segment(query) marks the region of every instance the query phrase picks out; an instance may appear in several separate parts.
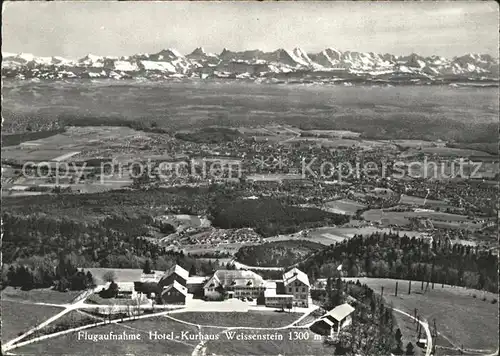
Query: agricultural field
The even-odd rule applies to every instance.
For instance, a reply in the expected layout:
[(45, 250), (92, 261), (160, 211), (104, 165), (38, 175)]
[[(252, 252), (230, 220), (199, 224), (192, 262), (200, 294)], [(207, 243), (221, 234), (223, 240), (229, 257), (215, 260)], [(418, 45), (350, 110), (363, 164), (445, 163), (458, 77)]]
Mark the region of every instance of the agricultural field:
[[(73, 192), (87, 193), (102, 192), (114, 189), (119, 189), (132, 185), (131, 172), (124, 167), (113, 175), (94, 175), (101, 167), (106, 167), (106, 160), (115, 159), (115, 162), (122, 163), (143, 158), (149, 158), (148, 153), (154, 156), (153, 148), (145, 152), (144, 147), (151, 143), (154, 139), (143, 132), (134, 130), (127, 127), (89, 127), (67, 127), (65, 131), (57, 134), (34, 141), (24, 142), (19, 145), (2, 147), (2, 161), (9, 164), (20, 165), (30, 162), (34, 164), (44, 162), (45, 167), (49, 168), (48, 172), (40, 171), (40, 175), (34, 171), (26, 170), (26, 174), (22, 174), (21, 170), (17, 169), (18, 175), (10, 177), (8, 185), (1, 187), (4, 193), (14, 195), (27, 192), (18, 192), (23, 186), (24, 189), (31, 188), (50, 190), (57, 186), (64, 188), (70, 187)], [(89, 163), (97, 159), (103, 160), (97, 167)]]
[(425, 206), (423, 205), (430, 207), (434, 209), (438, 208), (442, 210), (446, 209), (447, 208), (452, 208), (453, 206), (449, 204), (442, 200), (438, 200), (426, 199), (419, 197), (411, 196), (403, 194), (402, 193), (399, 203), (400, 204), (418, 206)]
[(333, 138), (327, 138), (305, 137), (295, 137), (286, 142), (292, 144), (297, 142), (301, 142), (313, 145), (314, 144), (319, 145), (325, 147), (337, 148), (342, 147), (346, 147), (361, 146), (361, 141), (353, 139)]
[(351, 137), (355, 138), (360, 136), (360, 133), (346, 130), (302, 130), (303, 133), (311, 135), (325, 136), (336, 137)]
[(194, 215), (179, 214), (177, 215), (165, 215), (157, 217), (159, 219), (163, 222), (176, 226), (182, 229), (193, 228), (199, 228), (210, 227), (212, 223), (208, 219)]
[(355, 215), (357, 211), (366, 208), (366, 206), (360, 203), (347, 199), (343, 199), (341, 200), (329, 201), (324, 204), (324, 209), (330, 212), (340, 214), (351, 215)]
[(259, 327), (274, 328), (286, 326), (292, 323), (299, 318), (302, 314), (298, 313), (281, 312), (273, 311), (249, 311), (247, 312), (192, 312), (176, 313), (172, 315), (177, 319), (197, 324), (208, 326), (242, 327)]
[(438, 142), (422, 140), (402, 139), (398, 139), (394, 140), (382, 140), (385, 142), (391, 143), (399, 146), (402, 148), (406, 148), (415, 149), (440, 146), (444, 146), (444, 142)]
[(221, 253), (227, 253), (233, 255), (242, 247), (253, 245), (260, 244), (260, 242), (250, 242), (246, 243), (240, 242), (233, 243), (228, 243), (206, 244), (184, 245), (181, 250), (186, 254), (190, 254), (195, 256), (198, 255), (208, 253), (216, 254), (220, 252)]
[[(273, 241), (296, 240), (305, 240), (318, 243), (325, 245), (329, 245), (351, 238), (355, 235), (370, 235), (376, 232), (382, 233), (387, 232), (396, 231), (395, 229), (385, 228), (380, 228), (372, 226), (366, 226), (362, 227), (323, 227), (311, 229), (308, 229), (306, 233), (298, 233), (287, 235), (282, 235), (266, 238), (266, 241), (273, 242)], [(415, 236), (420, 237), (426, 234), (417, 231), (401, 230), (397, 229), (401, 235), (407, 234), (406, 235), (411, 237)]]
[(392, 225), (404, 226), (409, 224), (410, 222), (409, 218), (421, 218), (428, 219), (437, 227), (441, 226), (444, 227), (471, 229), (476, 229), (481, 228), (482, 224), (469, 219), (467, 216), (434, 211), (411, 211), (403, 212), (389, 211), (381, 209), (373, 209), (364, 212), (362, 216), (368, 221), (373, 222), (379, 222), (383, 225), (387, 226)]
[[(446, 285), (442, 288), (441, 284), (435, 284), (433, 290), (430, 284), (426, 293), (421, 288), (421, 282), (412, 282), (412, 293), (408, 295), (408, 281), (399, 280), (398, 296), (394, 296), (396, 280), (388, 279), (364, 278), (351, 278), (355, 281), (359, 279), (362, 284), (366, 284), (377, 293), (381, 293), (381, 287), (384, 287), (384, 297), (387, 303), (391, 303), (396, 308), (411, 314), (416, 307), (418, 309), (418, 313), (428, 321), (432, 328), (435, 319), (439, 335), (437, 345), (450, 347), (450, 343), (456, 347), (463, 347), (470, 350), (484, 350), (479, 354), (492, 353), (498, 349), (498, 304), (492, 301), (498, 300), (498, 296), (492, 293)], [(405, 316), (395, 313), (397, 318), (406, 318)]]
[(120, 145), (129, 144), (130, 149), (138, 149), (153, 139), (148, 134), (127, 127), (105, 126), (94, 127), (90, 126), (84, 127), (77, 127), (71, 126), (66, 128), (65, 132), (55, 134), (55, 135), (33, 141), (24, 142), (16, 146), (8, 146), (2, 148), (2, 159), (21, 162), (32, 161), (48, 161), (61, 162), (67, 160), (81, 160), (97, 158), (93, 153), (99, 152), (105, 157), (110, 157), (111, 152), (120, 153)]
[(31, 304), (27, 304), (3, 300), (2, 299), (1, 304), (2, 329), (1, 336), (2, 342), (5, 342), (15, 338), (27, 331), (31, 328), (36, 326), (63, 310), (62, 308), (51, 306)]
[(428, 154), (433, 154), (441, 156), (458, 157), (483, 156), (494, 156), (490, 154), (482, 151), (470, 149), (466, 149), (446, 147), (422, 147), (421, 152)]

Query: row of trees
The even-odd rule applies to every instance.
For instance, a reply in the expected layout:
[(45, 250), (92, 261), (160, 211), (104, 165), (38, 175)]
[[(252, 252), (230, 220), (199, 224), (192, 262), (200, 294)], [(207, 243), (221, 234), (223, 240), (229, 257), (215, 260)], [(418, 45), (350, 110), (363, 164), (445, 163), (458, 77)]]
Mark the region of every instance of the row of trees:
[(2, 266), (2, 288), (8, 285), (16, 287), (20, 287), (24, 290), (29, 290), (35, 288), (45, 288), (54, 287), (57, 291), (78, 290), (83, 290), (95, 286), (95, 281), (90, 271), (79, 270), (72, 262), (70, 258), (60, 256), (58, 260), (54, 260), (47, 256), (45, 257), (37, 257), (32, 259), (26, 263), (15, 263)]

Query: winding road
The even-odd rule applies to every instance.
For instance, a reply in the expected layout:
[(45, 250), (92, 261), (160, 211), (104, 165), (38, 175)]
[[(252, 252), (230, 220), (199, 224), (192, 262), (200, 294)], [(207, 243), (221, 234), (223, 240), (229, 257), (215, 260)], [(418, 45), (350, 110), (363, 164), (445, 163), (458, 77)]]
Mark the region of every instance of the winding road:
[(432, 337), (429, 326), (427, 322), (416, 318), (409, 314), (401, 310), (394, 308), (391, 309), (396, 312), (404, 315), (420, 323), (420, 324), (424, 329), (426, 334), (427, 344), (425, 356), (431, 356), (432, 354), (433, 342)]

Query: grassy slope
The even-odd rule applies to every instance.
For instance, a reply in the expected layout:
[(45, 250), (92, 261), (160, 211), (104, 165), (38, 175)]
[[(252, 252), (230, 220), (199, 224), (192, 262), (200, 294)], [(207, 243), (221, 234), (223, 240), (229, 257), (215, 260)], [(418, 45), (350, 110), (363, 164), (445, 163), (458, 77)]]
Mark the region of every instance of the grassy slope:
[[(240, 333), (248, 337), (254, 334), (259, 334), (263, 336), (271, 336), (280, 335), (283, 340), (229, 340), (223, 332), (221, 335), (221, 339), (217, 341), (209, 341), (207, 344), (207, 354), (226, 355), (264, 355), (268, 356), (273, 355), (332, 355), (334, 351), (333, 347), (331, 348), (324, 345), (322, 341), (314, 340), (314, 334), (307, 329), (290, 329), (274, 331), (254, 330), (242, 330), (234, 329), (233, 332)], [(290, 340), (289, 332), (302, 332), (309, 340)]]
[(25, 332), (30, 328), (35, 326), (43, 322), (52, 316), (63, 310), (62, 308), (48, 306), (28, 304), (24, 304), (2, 300), (1, 304), (2, 334), (1, 336), (2, 342), (8, 341), (16, 337)]
[[(365, 283), (377, 293), (381, 293), (381, 287), (384, 286), (384, 296), (387, 301), (392, 303), (394, 307), (411, 314), (416, 307), (419, 312), (432, 326), (435, 318), (438, 332), (442, 334), (456, 345), (471, 349), (488, 349), (493, 351), (498, 348), (498, 304), (492, 304), (491, 300), (498, 297), (490, 293), (486, 293), (487, 301), (482, 301), (483, 293), (479, 291), (457, 287), (446, 286), (442, 288), (437, 283), (433, 291), (430, 284), (428, 293), (422, 294), (420, 282), (412, 282), (412, 293), (408, 296), (408, 281), (399, 281), (398, 296), (394, 297), (395, 280), (387, 279), (359, 278), (361, 283)], [(437, 345), (449, 346), (449, 342), (439, 336)], [(397, 318), (407, 318), (396, 313)], [(472, 294), (476, 294), (477, 298), (473, 298)]]
[(25, 355), (127, 355), (125, 354), (156, 356), (157, 355), (190, 355), (198, 342), (196, 341), (186, 341), (180, 342), (165, 340), (150, 340), (149, 336), (149, 332), (168, 333), (172, 332), (179, 334), (184, 331), (188, 331), (192, 333), (198, 333), (197, 328), (183, 324), (161, 317), (134, 321), (129, 323), (108, 325), (98, 327), (87, 330), (87, 334), (102, 334), (107, 335), (112, 331), (116, 334), (120, 334), (124, 331), (129, 335), (139, 333), (141, 336), (141, 340), (133, 341), (123, 341), (115, 340), (94, 342), (82, 339), (78, 340), (78, 334), (74, 333), (24, 346), (14, 351), (15, 353)]
[(24, 291), (18, 288), (6, 287), (0, 294), (2, 299), (10, 299), (22, 301), (41, 302), (45, 303), (62, 304), (71, 302), (75, 298), (83, 291), (76, 291), (60, 292), (50, 289), (35, 289), (27, 291)]
[(195, 312), (177, 313), (173, 316), (177, 319), (186, 321), (202, 325), (209, 325), (233, 327), (267, 327), (272, 328), (285, 326), (290, 324), (301, 316), (301, 314), (284, 312), (285, 313), (280, 313), (272, 311), (250, 311), (246, 313), (216, 312), (205, 312), (201, 313)]

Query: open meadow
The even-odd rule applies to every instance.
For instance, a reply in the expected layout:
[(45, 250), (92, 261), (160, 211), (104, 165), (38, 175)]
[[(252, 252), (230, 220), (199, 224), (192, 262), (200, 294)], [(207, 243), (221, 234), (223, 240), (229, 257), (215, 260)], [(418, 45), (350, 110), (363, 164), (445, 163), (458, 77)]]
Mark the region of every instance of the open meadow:
[(235, 328), (221, 333), (220, 340), (207, 342), (207, 353), (218, 355), (240, 355), (244, 356), (253, 355), (264, 355), (268, 356), (281, 355), (331, 355), (334, 351), (334, 347), (330, 348), (323, 343), (322, 338), (315, 338), (315, 334), (310, 331), (306, 328), (298, 328), (279, 330), (275, 330), (239, 329)]
[[(115, 276), (115, 282), (129, 282), (140, 281), (143, 273), (142, 269), (138, 268), (137, 269), (129, 268), (131, 269), (121, 268), (87, 268), (86, 270), (90, 271), (97, 285), (101, 285), (107, 283), (104, 279), (104, 275), (111, 273)], [(156, 276), (161, 276), (165, 272), (159, 271), (154, 271)]]
[[(198, 328), (161, 317), (156, 318), (143, 319), (130, 322), (105, 325), (85, 330), (88, 335), (108, 335), (113, 332), (116, 336), (125, 332), (128, 335), (139, 335), (140, 339), (124, 341), (120, 340), (94, 341), (86, 339), (83, 335), (76, 332), (23, 346), (13, 352), (24, 355), (124, 355), (128, 354), (139, 355), (190, 355), (199, 341), (181, 340), (180, 336), (182, 332), (197, 334)], [(168, 334), (173, 333), (180, 337), (172, 340), (154, 338), (155, 334)], [(149, 333), (154, 334), (151, 338)]]
[[(448, 347), (463, 347), (470, 350), (483, 350), (480, 354), (492, 353), (498, 349), (498, 303), (493, 301), (498, 299), (497, 295), (476, 290), (446, 285), (442, 288), (441, 284), (435, 284), (433, 290), (431, 284), (427, 291), (421, 289), (421, 282), (412, 281), (411, 294), (408, 294), (408, 281), (398, 280), (398, 296), (395, 296), (395, 290), (396, 280), (390, 279), (364, 278), (348, 278), (354, 281), (358, 279), (362, 284), (366, 284), (377, 293), (381, 294), (381, 288), (384, 287), (384, 299), (394, 307), (412, 315), (416, 307), (419, 315), (429, 322), (431, 330), (435, 319), (438, 334), (437, 345)], [(397, 319), (407, 319), (407, 317), (395, 312)], [(412, 336), (416, 337), (415, 328)], [(442, 351), (440, 354), (449, 354)]]
[(363, 227), (323, 227), (308, 229), (306, 233), (297, 233), (286, 235), (282, 235), (266, 238), (267, 242), (283, 241), (290, 240), (305, 240), (318, 243), (325, 245), (329, 245), (344, 241), (346, 239), (351, 238), (356, 235), (370, 235), (377, 232), (380, 233), (386, 233), (398, 231), (401, 236), (405, 234), (410, 237), (416, 236), (416, 237), (425, 235), (424, 233), (415, 231), (386, 228), (380, 228), (372, 226), (365, 226)]
[(31, 304), (27, 304), (3, 300), (1, 302), (1, 310), (2, 328), (1, 336), (2, 342), (5, 342), (15, 338), (32, 328), (43, 322), (64, 309), (52, 306)]
[(326, 202), (324, 205), (324, 209), (330, 212), (341, 214), (350, 215), (355, 215), (357, 211), (366, 208), (366, 206), (360, 203), (347, 199), (340, 199), (342, 200), (337, 200)]
[(0, 294), (2, 300), (10, 300), (29, 303), (29, 302), (33, 302), (50, 303), (57, 304), (70, 303), (74, 299), (83, 292), (79, 291), (74, 291), (60, 292), (49, 288), (43, 289), (21, 290), (23, 289), (8, 286), (1, 291)]
[(302, 315), (299, 313), (281, 312), (271, 311), (227, 312), (194, 312), (176, 313), (172, 315), (177, 319), (197, 324), (209, 326), (240, 327), (260, 327), (271, 328), (282, 327), (291, 324)]
[(399, 204), (401, 204), (413, 206), (424, 206), (424, 205), (429, 207), (443, 209), (450, 208), (453, 206), (442, 200), (423, 199), (425, 198), (418, 197), (402, 194), (400, 198)]
[(473, 229), (481, 228), (482, 224), (475, 222), (464, 215), (452, 214), (436, 211), (405, 211), (401, 212), (397, 211), (392, 211), (384, 209), (372, 209), (364, 212), (362, 216), (368, 221), (380, 223), (383, 225), (388, 226), (393, 225), (404, 226), (410, 224), (410, 218), (419, 218), (428, 219), (437, 227), (439, 226), (452, 228)]

